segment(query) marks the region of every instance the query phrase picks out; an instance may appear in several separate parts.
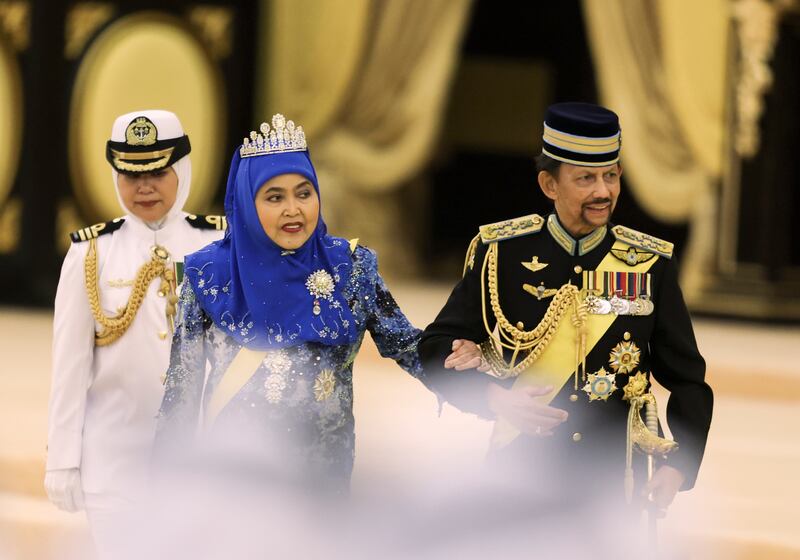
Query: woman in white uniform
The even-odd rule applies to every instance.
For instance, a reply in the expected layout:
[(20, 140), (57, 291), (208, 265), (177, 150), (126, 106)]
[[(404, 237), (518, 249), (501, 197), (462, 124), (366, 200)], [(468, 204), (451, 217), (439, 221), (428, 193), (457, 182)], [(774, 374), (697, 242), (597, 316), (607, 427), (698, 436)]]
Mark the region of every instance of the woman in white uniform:
[(71, 512), (85, 508), (100, 557), (106, 556), (116, 515), (131, 508), (141, 496), (148, 473), (156, 416), (164, 393), (162, 379), (169, 363), (172, 321), (176, 299), (175, 289), (184, 256), (222, 237), (225, 224), (223, 217), (189, 215), (182, 209), (189, 195), (191, 179), (190, 144), (176, 115), (168, 111), (148, 110), (125, 114), (116, 119), (106, 151), (119, 201), (126, 215), (106, 223), (84, 228), (71, 234), (72, 244), (64, 260), (55, 302), (52, 387), (49, 408), (48, 450), (45, 483), (48, 496), (57, 507)]

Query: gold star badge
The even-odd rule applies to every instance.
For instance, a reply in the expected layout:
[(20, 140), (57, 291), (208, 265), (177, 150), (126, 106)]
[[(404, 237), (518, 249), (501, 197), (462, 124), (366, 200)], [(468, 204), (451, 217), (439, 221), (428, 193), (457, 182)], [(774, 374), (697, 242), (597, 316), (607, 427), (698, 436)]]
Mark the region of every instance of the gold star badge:
[(601, 368), (594, 373), (587, 376), (587, 382), (583, 389), (588, 395), (590, 401), (597, 400), (601, 400), (606, 401), (611, 394), (616, 390), (615, 379), (615, 374), (607, 372), (604, 368)]
[(611, 367), (615, 372), (623, 374), (629, 373), (635, 370), (639, 363), (641, 352), (637, 345), (632, 341), (624, 341), (617, 344), (610, 353), (609, 358), (609, 362)]

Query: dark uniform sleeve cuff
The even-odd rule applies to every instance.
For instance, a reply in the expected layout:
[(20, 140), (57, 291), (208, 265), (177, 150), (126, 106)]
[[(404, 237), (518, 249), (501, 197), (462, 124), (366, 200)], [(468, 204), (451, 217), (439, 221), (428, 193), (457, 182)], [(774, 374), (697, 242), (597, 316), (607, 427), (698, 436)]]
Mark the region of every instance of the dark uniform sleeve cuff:
[(425, 384), (442, 399), (464, 412), (471, 413), (488, 420), (495, 420), (495, 415), (488, 406), (488, 386), (495, 381), (488, 375), (474, 370), (458, 371), (440, 369), (434, 373), (429, 370), (424, 380)]

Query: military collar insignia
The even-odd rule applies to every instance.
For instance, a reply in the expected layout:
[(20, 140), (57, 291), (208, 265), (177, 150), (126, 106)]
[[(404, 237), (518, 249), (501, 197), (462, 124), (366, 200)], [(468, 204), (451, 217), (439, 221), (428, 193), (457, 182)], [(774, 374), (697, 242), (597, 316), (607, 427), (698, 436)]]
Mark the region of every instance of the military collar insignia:
[(604, 239), (607, 233), (607, 226), (598, 227), (591, 233), (576, 241), (563, 227), (560, 223), (555, 213), (548, 215), (547, 224), (548, 230), (555, 241), (568, 253), (573, 256), (582, 256), (588, 253), (597, 247)]
[(70, 238), (73, 243), (76, 243), (93, 239), (105, 234), (112, 233), (120, 228), (126, 219), (120, 217), (104, 223), (99, 223), (91, 226), (85, 227), (70, 233)]
[[(612, 227), (612, 232), (616, 239), (633, 247), (667, 258), (672, 258), (674, 245), (671, 243), (641, 232), (619, 225)], [(628, 263), (626, 256), (625, 262)]]
[(484, 225), (479, 228), (481, 239), (484, 244), (500, 241), (539, 232), (542, 228), (544, 224), (544, 219), (537, 214), (529, 215), (494, 223)]
[(126, 143), (131, 146), (150, 146), (156, 143), (158, 136), (158, 132), (155, 125), (151, 120), (144, 116), (138, 116), (128, 126), (125, 131)]

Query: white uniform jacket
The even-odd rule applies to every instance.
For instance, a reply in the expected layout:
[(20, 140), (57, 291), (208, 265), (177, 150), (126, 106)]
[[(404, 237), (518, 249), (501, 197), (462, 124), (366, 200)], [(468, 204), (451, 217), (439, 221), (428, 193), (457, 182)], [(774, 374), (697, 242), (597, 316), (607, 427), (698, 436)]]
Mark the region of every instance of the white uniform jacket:
[[(85, 241), (73, 243), (64, 260), (55, 302), (52, 382), (48, 436), (47, 470), (80, 467), (84, 492), (135, 498), (147, 477), (156, 416), (163, 396), (162, 377), (168, 367), (171, 339), (165, 308), (167, 298), (158, 294), (162, 279), (154, 279), (135, 318), (123, 336), (108, 346), (96, 347), (94, 343), (95, 329), (99, 329), (92, 315), (86, 291), (84, 262), (90, 243)], [(128, 302), (132, 281), (140, 267), (151, 259), (151, 249), (156, 243), (168, 249), (172, 261), (183, 261), (183, 257), (220, 238), (223, 231), (193, 227), (186, 219), (187, 213), (179, 212), (169, 218), (160, 230), (154, 231), (137, 219), (127, 215), (119, 230), (97, 236), (98, 284), (101, 304), (105, 314), (111, 316)]]

